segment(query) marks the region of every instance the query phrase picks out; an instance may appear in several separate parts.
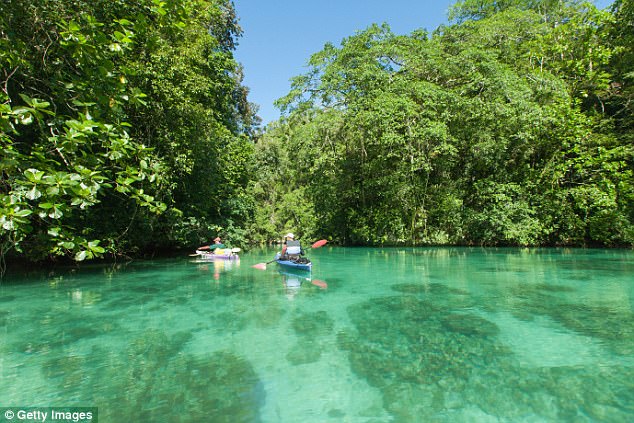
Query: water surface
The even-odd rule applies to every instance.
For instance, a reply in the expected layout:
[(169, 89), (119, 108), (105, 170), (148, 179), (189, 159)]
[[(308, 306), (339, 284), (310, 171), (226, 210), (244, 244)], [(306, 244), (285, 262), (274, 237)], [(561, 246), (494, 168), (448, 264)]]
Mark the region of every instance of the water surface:
[(52, 273), (9, 274), (0, 286), (0, 406), (98, 406), (100, 421), (331, 422), (634, 422), (634, 252), (621, 250), (497, 249), (349, 249), (328, 247), (308, 252), (315, 265), (312, 274), (283, 273), (274, 263), (261, 271), (250, 266), (271, 259), (273, 251), (243, 252), (241, 262), (198, 262), (188, 257), (114, 266), (93, 266)]

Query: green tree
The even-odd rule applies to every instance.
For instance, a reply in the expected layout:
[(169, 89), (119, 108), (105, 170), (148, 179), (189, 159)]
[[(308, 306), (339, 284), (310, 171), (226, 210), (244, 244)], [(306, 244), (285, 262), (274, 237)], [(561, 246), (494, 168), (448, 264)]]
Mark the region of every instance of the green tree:
[(104, 193), (121, 194), (140, 206), (157, 213), (165, 208), (146, 189), (147, 182), (159, 179), (163, 166), (150, 149), (130, 137), (122, 110), (126, 103), (142, 102), (142, 93), (127, 84), (127, 70), (116, 64), (131, 50), (133, 34), (131, 22), (126, 20), (113, 21), (108, 29), (89, 14), (69, 15), (60, 2), (37, 4), (16, 1), (3, 4), (1, 40), (3, 45), (1, 56), (3, 80), (2, 132), (1, 136), (3, 152), (1, 197), (3, 230), (0, 255), (4, 256), (8, 250), (15, 248), (36, 259), (48, 255), (73, 254), (78, 261), (106, 252), (89, 227), (83, 227), (86, 211), (102, 201)]
[[(294, 79), (289, 94), (277, 102), (288, 116), (262, 138), (262, 151), (274, 145), (280, 173), (285, 175), (285, 182), (302, 190), (304, 207), (312, 207), (319, 232), (347, 244), (451, 243), (497, 245), (632, 245), (631, 148), (615, 131), (615, 121), (606, 108), (611, 86), (614, 45), (604, 42), (615, 22), (612, 14), (579, 2), (521, 1), (504, 2), (458, 1), (452, 12), (458, 24), (442, 27), (430, 36), (424, 31), (416, 31), (408, 36), (394, 36), (386, 25), (375, 25), (344, 40), (339, 48), (329, 44), (309, 59), (309, 72)], [(271, 183), (265, 195), (284, 205), (283, 188)], [(259, 209), (259, 221), (264, 222), (273, 210)]]
[(0, 220), (3, 230), (0, 241), (0, 257), (12, 250), (32, 260), (67, 254), (79, 261), (109, 253), (122, 254), (159, 246), (190, 245), (208, 237), (214, 231), (230, 228), (237, 234), (250, 215), (253, 206), (245, 191), (251, 176), (252, 144), (248, 138), (257, 124), (254, 108), (246, 100), (247, 90), (241, 84), (241, 70), (233, 58), (234, 38), (241, 34), (231, 2), (222, 0), (64, 1), (11, 1), (0, 4), (0, 118), (0, 141), (3, 152), (0, 164)]

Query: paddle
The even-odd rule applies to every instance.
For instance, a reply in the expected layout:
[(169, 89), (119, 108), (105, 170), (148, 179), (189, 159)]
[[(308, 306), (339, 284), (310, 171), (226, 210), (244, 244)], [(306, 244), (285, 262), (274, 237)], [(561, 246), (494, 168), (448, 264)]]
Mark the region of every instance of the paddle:
[(265, 263), (259, 263), (255, 265), (251, 266), (254, 268), (261, 270), (266, 270), (266, 265), (271, 263), (275, 261), (275, 259)]
[(314, 279), (310, 281), (313, 285), (317, 286), (322, 289), (327, 289), (328, 287), (327, 283), (324, 281), (316, 279)]
[(311, 247), (311, 248), (315, 249), (316, 248), (322, 247), (324, 245), (328, 242), (325, 238), (314, 243)]
[[(210, 250), (213, 245), (214, 244), (210, 245), (209, 245), (198, 247), (197, 250)], [(224, 247), (222, 248), (226, 248), (228, 247)], [(222, 245), (221, 243), (220, 245)], [(233, 249), (232, 250), (233, 252)]]
[[(328, 242), (326, 239), (322, 239), (312, 244), (311, 248), (314, 249), (319, 248), (326, 244)], [(252, 267), (261, 270), (266, 270), (266, 265), (271, 263), (275, 261), (275, 259), (265, 263), (259, 263), (255, 265), (251, 266)]]

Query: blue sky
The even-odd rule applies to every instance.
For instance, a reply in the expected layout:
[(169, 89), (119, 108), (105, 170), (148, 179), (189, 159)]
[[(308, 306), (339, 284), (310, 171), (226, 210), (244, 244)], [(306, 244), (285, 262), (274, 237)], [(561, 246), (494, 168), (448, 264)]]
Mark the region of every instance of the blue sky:
[[(277, 119), (281, 115), (272, 103), (289, 92), (291, 77), (304, 73), (307, 69), (305, 65), (311, 55), (321, 50), (327, 41), (339, 46), (342, 39), (366, 28), (373, 23), (387, 23), (396, 34), (407, 34), (416, 29), (423, 28), (431, 32), (441, 24), (446, 23), (449, 6), (455, 2), (446, 0), (311, 0), (233, 0), (244, 35), (239, 40), (235, 55), (238, 61), (243, 64), (245, 74), (244, 85), (250, 88), (249, 100), (259, 105), (259, 114), (265, 124)], [(610, 4), (612, 0), (598, 0), (594, 2), (600, 9)]]

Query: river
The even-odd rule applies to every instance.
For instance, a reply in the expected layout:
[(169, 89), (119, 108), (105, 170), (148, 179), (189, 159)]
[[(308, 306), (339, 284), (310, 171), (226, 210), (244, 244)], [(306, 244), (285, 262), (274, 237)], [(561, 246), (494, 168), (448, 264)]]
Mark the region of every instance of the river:
[(187, 257), (26, 273), (10, 271), (0, 285), (0, 407), (96, 407), (100, 422), (393, 422), (634, 422), (634, 252), (629, 250), (432, 248), (325, 248), (307, 251), (314, 264), (312, 274), (284, 272), (272, 263), (264, 271), (251, 266), (272, 259), (273, 250), (243, 252), (239, 261), (206, 262)]

